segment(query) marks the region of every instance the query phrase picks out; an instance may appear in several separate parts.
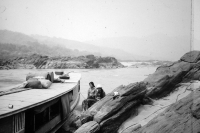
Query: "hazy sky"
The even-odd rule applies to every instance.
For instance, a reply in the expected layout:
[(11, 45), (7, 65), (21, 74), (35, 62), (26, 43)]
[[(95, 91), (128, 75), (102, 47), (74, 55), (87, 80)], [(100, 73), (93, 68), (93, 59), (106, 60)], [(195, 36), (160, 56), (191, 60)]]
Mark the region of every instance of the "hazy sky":
[[(191, 0), (0, 0), (0, 29), (4, 29), (30, 34), (36, 34), (50, 36), (60, 37), (73, 40), (82, 41), (111, 37), (131, 36), (136, 37), (141, 37), (159, 33), (165, 34), (172, 36), (189, 35), (190, 27), (190, 14), (191, 6), (190, 4)], [(194, 20), (195, 38), (200, 39), (200, 0), (194, 0), (195, 5), (194, 10)]]

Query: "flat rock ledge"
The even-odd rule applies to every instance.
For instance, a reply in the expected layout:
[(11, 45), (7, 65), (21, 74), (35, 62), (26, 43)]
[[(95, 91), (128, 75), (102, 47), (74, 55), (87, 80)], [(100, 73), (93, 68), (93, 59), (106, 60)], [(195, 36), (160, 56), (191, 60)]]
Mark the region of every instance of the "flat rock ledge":
[(190, 94), (186, 97), (173, 104), (169, 107), (163, 112), (158, 115), (149, 122), (144, 126), (138, 130), (131, 133), (199, 133), (200, 131), (200, 106), (200, 88)]

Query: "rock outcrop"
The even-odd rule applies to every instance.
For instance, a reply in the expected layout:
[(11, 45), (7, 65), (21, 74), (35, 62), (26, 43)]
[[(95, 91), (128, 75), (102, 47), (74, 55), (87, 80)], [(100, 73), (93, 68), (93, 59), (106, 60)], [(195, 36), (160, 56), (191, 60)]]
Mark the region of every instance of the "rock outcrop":
[(180, 60), (169, 65), (162, 66), (157, 68), (156, 72), (149, 76), (145, 79), (143, 80), (148, 84), (147, 87), (147, 96), (151, 97), (152, 98), (160, 98), (167, 95), (175, 89), (176, 85), (181, 82), (183, 81), (198, 80), (200, 75), (200, 52), (198, 51), (191, 51), (193, 52), (186, 53)]
[(83, 56), (75, 57), (54, 57), (44, 56), (36, 54), (34, 54), (29, 56), (23, 57), (18, 57), (13, 59), (3, 60), (0, 61), (0, 69), (19, 69), (17, 68), (24, 69), (22, 68), (29, 69), (69, 69), (86, 69), (91, 68), (89, 69), (96, 68), (118, 68), (125, 67), (120, 63), (113, 57), (99, 57), (92, 55)]
[(81, 133), (79, 132), (84, 133), (94, 133), (98, 131), (99, 131), (100, 127), (98, 123), (94, 121), (90, 121), (90, 122), (83, 124), (79, 129), (74, 132), (77, 133)]
[[(132, 115), (132, 114), (137, 113), (137, 107), (141, 104), (146, 92), (146, 84), (142, 82), (138, 82), (140, 83), (133, 83), (126, 86), (120, 86), (104, 97), (103, 99), (96, 103), (91, 107), (83, 114), (81, 119), (83, 124), (89, 120), (90, 121), (91, 120), (95, 121), (100, 124), (100, 132), (109, 133), (109, 132), (116, 133), (119, 127), (126, 119)], [(116, 97), (113, 96), (113, 92), (116, 92), (114, 91), (119, 91), (120, 96)], [(91, 118), (93, 119), (88, 119)], [(81, 132), (76, 132), (79, 133)]]
[[(200, 51), (193, 51), (188, 53), (187, 53), (178, 61), (171, 64), (162, 66), (157, 68), (156, 72), (149, 76), (141, 82), (137, 83), (133, 83), (126, 86), (121, 85), (111, 92), (112, 93), (107, 94), (105, 98), (96, 103), (91, 107), (80, 117), (83, 125), (85, 123), (89, 125), (88, 121), (96, 121), (100, 125), (100, 129), (96, 132), (108, 133), (109, 132), (116, 133), (120, 125), (127, 119), (132, 115), (136, 115), (138, 107), (142, 106), (144, 104), (154, 102), (150, 99), (157, 99), (162, 98), (171, 93), (179, 86), (179, 83), (186, 82), (193, 80), (200, 80)], [(133, 128), (132, 127), (130, 132), (145, 133), (155, 133), (176, 132), (180, 133), (183, 132), (187, 133), (192, 132), (199, 132), (200, 130), (200, 88), (188, 96), (179, 101), (167, 108), (164, 112), (160, 114), (152, 120), (145, 126), (137, 125)], [(116, 90), (121, 95), (116, 98), (113, 97), (113, 94)], [(81, 133), (79, 128), (76, 133)]]
[(128, 67), (134, 68), (143, 67), (157, 67), (165, 65), (172, 63), (171, 61), (163, 61), (153, 60), (149, 60), (147, 61), (137, 61), (132, 65)]
[(163, 112), (158, 115), (147, 124), (141, 128), (137, 131), (131, 133), (196, 133), (200, 132), (200, 88), (190, 94), (186, 97), (173, 104)]

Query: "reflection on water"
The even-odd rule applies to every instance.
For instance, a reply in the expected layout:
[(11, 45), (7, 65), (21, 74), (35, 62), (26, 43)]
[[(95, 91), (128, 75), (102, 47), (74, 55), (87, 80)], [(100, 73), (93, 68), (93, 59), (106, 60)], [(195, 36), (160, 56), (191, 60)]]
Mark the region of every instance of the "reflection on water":
[[(81, 93), (82, 93), (80, 101), (82, 101), (87, 95), (87, 91), (89, 87), (88, 83), (92, 81), (97, 85), (97, 84), (101, 84), (106, 93), (110, 92), (115, 88), (120, 85), (127, 85), (127, 84), (141, 81), (148, 76), (145, 76), (151, 74), (156, 70), (156, 67), (143, 67), (141, 68), (130, 68), (110, 69), (64, 69), (59, 69), (68, 72), (72, 71), (76, 72), (80, 72), (82, 74), (81, 83)], [(3, 90), (8, 87), (11, 86), (24, 82), (28, 73), (36, 73), (47, 72), (56, 71), (52, 69), (18, 69), (16, 70), (0, 70), (0, 90)]]

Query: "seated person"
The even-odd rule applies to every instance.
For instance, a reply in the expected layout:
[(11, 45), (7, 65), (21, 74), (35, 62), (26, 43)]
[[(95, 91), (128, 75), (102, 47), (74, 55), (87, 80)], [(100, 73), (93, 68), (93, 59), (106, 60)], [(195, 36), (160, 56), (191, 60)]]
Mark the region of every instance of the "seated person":
[(104, 90), (103, 90), (101, 85), (99, 84), (98, 83), (96, 90), (96, 92), (95, 99), (98, 100), (98, 101), (104, 97), (105, 97), (105, 93)]
[(105, 93), (102, 88), (100, 84), (96, 86), (98, 87), (96, 89), (95, 86), (93, 82), (91, 82), (89, 83), (90, 87), (88, 91), (88, 98), (83, 101), (82, 106), (84, 112), (86, 110), (94, 104), (94, 103), (98, 101), (104, 97), (105, 97)]
[(95, 93), (96, 89), (95, 86), (93, 82), (90, 82), (89, 84), (90, 88), (88, 90), (88, 95), (87, 99), (95, 99), (95, 95), (96, 91)]

